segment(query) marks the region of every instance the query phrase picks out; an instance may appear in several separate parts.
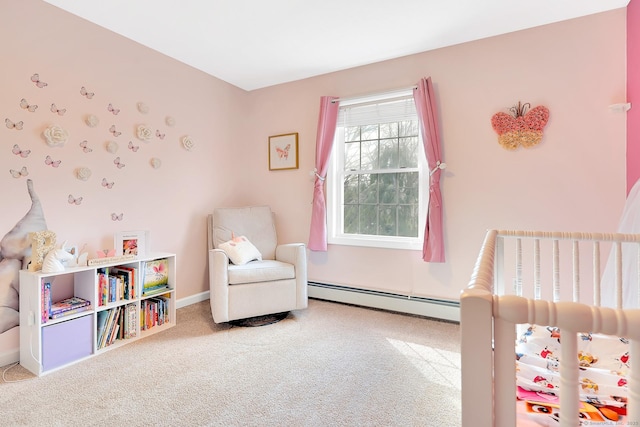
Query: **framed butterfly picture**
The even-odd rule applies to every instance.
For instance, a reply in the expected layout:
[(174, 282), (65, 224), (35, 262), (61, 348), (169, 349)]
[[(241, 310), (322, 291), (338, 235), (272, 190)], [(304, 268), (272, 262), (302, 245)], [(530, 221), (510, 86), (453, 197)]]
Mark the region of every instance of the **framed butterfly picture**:
[(269, 170), (275, 170), (298, 169), (298, 133), (281, 134), (269, 137)]

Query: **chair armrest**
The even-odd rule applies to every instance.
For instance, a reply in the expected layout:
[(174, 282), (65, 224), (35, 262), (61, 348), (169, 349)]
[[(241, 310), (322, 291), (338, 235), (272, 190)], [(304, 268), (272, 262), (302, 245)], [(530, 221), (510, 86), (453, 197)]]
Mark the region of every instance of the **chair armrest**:
[(289, 263), (294, 265), (296, 279), (297, 309), (301, 309), (306, 308), (308, 303), (307, 284), (307, 262), (306, 245), (302, 243), (291, 243), (276, 246), (276, 260)]
[(229, 320), (228, 309), (228, 271), (229, 259), (225, 252), (219, 249), (211, 249), (208, 254), (209, 260), (209, 276), (210, 298), (210, 304), (215, 323), (225, 322)]

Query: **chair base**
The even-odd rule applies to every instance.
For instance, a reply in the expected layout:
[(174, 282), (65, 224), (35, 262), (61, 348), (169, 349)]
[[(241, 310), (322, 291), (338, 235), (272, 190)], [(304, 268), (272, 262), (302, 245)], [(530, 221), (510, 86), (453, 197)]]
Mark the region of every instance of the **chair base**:
[(287, 312), (278, 313), (266, 315), (252, 317), (248, 318), (229, 321), (229, 325), (230, 324), (234, 326), (249, 327), (255, 327), (264, 326), (276, 323), (286, 318), (289, 314), (288, 310)]

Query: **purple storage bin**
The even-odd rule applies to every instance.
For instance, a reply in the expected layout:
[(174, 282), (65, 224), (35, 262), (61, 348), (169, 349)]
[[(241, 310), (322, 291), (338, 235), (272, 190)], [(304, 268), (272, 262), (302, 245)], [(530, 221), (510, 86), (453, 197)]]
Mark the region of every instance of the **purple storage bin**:
[(44, 372), (88, 356), (92, 354), (93, 344), (93, 338), (92, 315), (87, 315), (82, 317), (48, 326), (42, 327), (42, 368)]

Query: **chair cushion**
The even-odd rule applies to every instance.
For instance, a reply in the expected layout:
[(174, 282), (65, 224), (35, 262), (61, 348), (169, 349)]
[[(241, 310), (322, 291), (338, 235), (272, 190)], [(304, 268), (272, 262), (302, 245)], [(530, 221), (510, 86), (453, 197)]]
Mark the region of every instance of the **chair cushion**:
[(265, 282), (279, 280), (291, 279), (295, 278), (295, 267), (291, 264), (273, 260), (264, 260), (260, 261), (252, 261), (243, 265), (229, 265), (228, 271), (229, 285), (259, 282)]
[(233, 264), (242, 265), (254, 260), (262, 260), (261, 254), (255, 246), (244, 236), (238, 236), (220, 245), (219, 248), (225, 252)]

